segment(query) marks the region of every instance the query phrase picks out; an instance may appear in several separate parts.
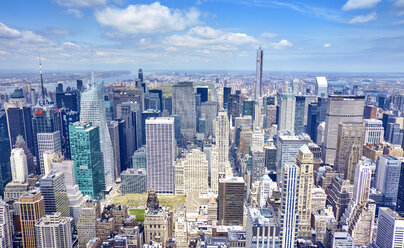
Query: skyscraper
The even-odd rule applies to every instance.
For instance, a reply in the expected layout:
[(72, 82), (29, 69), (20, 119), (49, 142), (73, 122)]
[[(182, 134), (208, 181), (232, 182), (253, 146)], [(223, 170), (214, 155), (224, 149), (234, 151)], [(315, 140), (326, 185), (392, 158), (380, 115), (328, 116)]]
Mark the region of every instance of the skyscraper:
[(40, 191), (44, 199), (45, 209), (45, 214), (51, 214), (55, 212), (59, 212), (62, 216), (66, 217), (70, 217), (70, 213), (68, 196), (66, 191), (66, 187), (64, 177), (64, 173), (60, 171), (55, 170), (51, 170), (48, 174), (39, 179)]
[(13, 211), (11, 211), (10, 205), (5, 201), (2, 199), (0, 199), (0, 246), (3, 247), (13, 247), (13, 235), (15, 230), (14, 228)]
[(56, 212), (47, 215), (41, 218), (39, 222), (35, 224), (35, 228), (36, 240), (37, 247), (49, 247), (68, 248), (72, 248), (72, 218), (68, 217), (63, 217), (60, 212)]
[(371, 165), (371, 161), (365, 158), (363, 158), (363, 159), (359, 161), (356, 167), (355, 172), (354, 184), (353, 193), (353, 201), (355, 201), (355, 203), (360, 204), (366, 203), (369, 199), (370, 190), (371, 184), (372, 170)]
[(208, 100), (208, 96), (209, 96), (208, 92), (209, 88), (206, 86), (201, 86), (196, 88), (197, 94), (200, 94), (201, 96), (201, 103), (209, 101)]
[(26, 180), (28, 176), (27, 161), (26, 155), (24, 154), (24, 150), (20, 148), (15, 148), (11, 151), (10, 164), (11, 162), (12, 181), (18, 183), (24, 183)]
[(110, 137), (106, 120), (104, 101), (104, 85), (103, 82), (91, 85), (86, 91), (82, 92), (81, 97), (81, 102), (80, 121), (85, 122), (92, 122), (92, 125), (99, 127), (99, 135), (100, 143), (103, 159), (104, 173), (103, 171), (105, 186), (105, 188), (108, 189), (113, 185), (115, 180), (114, 175), (114, 171), (113, 152), (112, 145)]
[(20, 222), (21, 226), (22, 238), (23, 248), (36, 248), (35, 229), (35, 225), (45, 214), (44, 199), (39, 191), (34, 190), (26, 193), (21, 196), (18, 202)]
[(376, 169), (375, 184), (375, 188), (383, 194), (385, 204), (394, 210), (396, 205), (398, 192), (400, 175), (401, 169), (401, 163), (400, 159), (392, 156), (383, 154), (378, 157)]
[(378, 248), (401, 248), (404, 243), (404, 218), (398, 215), (398, 213), (386, 207), (379, 208), (378, 223), (375, 243)]
[(86, 245), (89, 241), (91, 239), (95, 237), (96, 237), (96, 228), (97, 218), (99, 218), (101, 213), (100, 212), (100, 205), (98, 201), (88, 200), (87, 200), (84, 206), (81, 208), (78, 222), (77, 223), (78, 239), (79, 247), (86, 247)]
[(333, 164), (336, 157), (336, 152), (338, 133), (338, 127), (339, 123), (344, 122), (362, 122), (364, 103), (364, 96), (333, 95), (328, 98), (325, 125), (325, 134), (323, 146), (323, 159), (324, 163), (329, 164)]
[(172, 87), (173, 103), (173, 114), (177, 114), (181, 115), (181, 134), (188, 137), (188, 138), (192, 139), (196, 132), (196, 112), (194, 92), (193, 83), (191, 82), (180, 82)]
[(10, 145), (10, 141), (8, 131), (8, 127), (7, 123), (6, 114), (3, 110), (0, 110), (0, 151), (1, 149), (0, 156), (0, 170), (1, 174), (0, 181), (0, 195), (4, 195), (4, 188), (7, 183), (11, 181), (11, 176), (10, 155), (11, 149)]
[(243, 219), (244, 197), (244, 187), (245, 183), (242, 177), (227, 177), (219, 180), (218, 201), (218, 219), (220, 224), (225, 225), (243, 225)]
[(281, 173), (282, 186), (281, 197), (282, 195), (280, 211), (281, 215), (281, 228), (280, 232), (281, 242), (281, 248), (291, 248), (296, 246), (298, 212), (297, 211), (298, 201), (299, 179), (299, 168), (296, 164), (292, 163), (286, 163), (283, 167)]
[(148, 190), (153, 188), (159, 193), (174, 193), (174, 172), (175, 150), (176, 147), (174, 133), (174, 118), (170, 117), (159, 117), (155, 118), (150, 118), (146, 120), (146, 150), (147, 172), (147, 180)]
[(381, 120), (373, 119), (364, 119), (363, 121), (365, 124), (365, 138), (364, 143), (367, 144), (371, 143), (372, 144), (378, 144), (383, 141), (384, 135), (383, 123)]
[(325, 77), (316, 77), (315, 91), (315, 95), (319, 96), (320, 97), (327, 97), (328, 95), (328, 85), (327, 81)]
[(43, 176), (45, 174), (44, 161), (44, 153), (47, 152), (62, 153), (61, 146), (60, 130), (55, 132), (49, 133), (38, 133), (37, 136), (37, 140), (39, 156), (38, 155), (40, 162), (40, 171)]
[(293, 134), (294, 132), (295, 124), (295, 108), (296, 102), (295, 95), (291, 93), (284, 93), (279, 95), (279, 111), (278, 126), (278, 130), (280, 131), (289, 132)]
[(295, 109), (294, 128), (294, 132), (296, 135), (304, 133), (305, 131), (304, 118), (305, 120), (305, 112), (306, 97), (304, 96), (296, 96), (295, 99)]
[(397, 199), (397, 205), (396, 210), (400, 215), (404, 216), (404, 161), (402, 161), (400, 169), (401, 170), (400, 175), (398, 192)]
[(256, 72), (256, 79), (255, 90), (254, 99), (258, 102), (259, 99), (262, 95), (262, 77), (263, 59), (263, 51), (260, 46), (259, 49), (257, 51)]
[(312, 189), (314, 185), (313, 174), (313, 154), (305, 143), (299, 150), (296, 159), (296, 163), (299, 169), (300, 175), (300, 181), (298, 189), (297, 209), (299, 220), (297, 225), (299, 237), (311, 237), (311, 209)]
[(75, 167), (75, 180), (83, 194), (91, 196), (93, 199), (102, 197), (102, 193), (104, 189), (104, 169), (101, 149), (100, 144), (100, 135), (98, 126), (93, 126), (91, 122), (77, 122), (69, 126), (71, 152)]

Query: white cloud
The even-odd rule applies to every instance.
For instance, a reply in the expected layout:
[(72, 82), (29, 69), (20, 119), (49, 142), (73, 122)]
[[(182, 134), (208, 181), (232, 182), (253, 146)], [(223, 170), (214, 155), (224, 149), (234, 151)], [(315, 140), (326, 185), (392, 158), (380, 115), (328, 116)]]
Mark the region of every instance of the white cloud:
[(323, 46), (324, 48), (328, 48), (332, 46), (333, 45), (329, 43), (325, 43)]
[(108, 0), (54, 0), (54, 2), (61, 6), (77, 8), (93, 8), (102, 6), (106, 5), (107, 1)]
[(22, 37), (20, 39), (21, 41), (25, 42), (40, 43), (44, 43), (48, 41), (43, 37), (42, 36), (35, 33), (31, 31), (22, 31)]
[(96, 55), (99, 56), (105, 56), (108, 54), (106, 52), (100, 51), (96, 51)]
[(21, 36), (21, 32), (15, 29), (10, 28), (4, 24), (0, 22), (0, 39), (12, 39), (17, 38)]
[(261, 34), (260, 37), (264, 39), (270, 39), (278, 36), (276, 35), (278, 34), (265, 32)]
[(350, 10), (361, 9), (372, 8), (376, 6), (382, 0), (348, 0), (342, 9), (346, 11)]
[(402, 8), (404, 8), (404, 0), (397, 0), (394, 5), (397, 7)]
[(393, 25), (399, 25), (404, 24), (404, 20), (401, 20), (393, 22)]
[(278, 42), (274, 42), (270, 43), (270, 47), (276, 50), (280, 50), (290, 47), (294, 46), (292, 45), (294, 44), (289, 41), (284, 39)]
[(72, 42), (64, 42), (63, 45), (66, 46), (71, 47), (80, 48), (80, 46)]
[(108, 7), (102, 10), (95, 11), (96, 20), (103, 26), (110, 26), (124, 33), (165, 33), (175, 31), (180, 31), (190, 26), (196, 25), (199, 21), (200, 12), (198, 10), (193, 8), (186, 10), (171, 9), (157, 2), (155, 2), (149, 5), (146, 4), (142, 5), (129, 5), (127, 8), (123, 9), (112, 7)]
[(82, 11), (78, 10), (79, 9), (69, 8), (67, 11), (68, 14), (72, 14), (77, 18), (82, 18), (83, 16), (83, 15)]
[(9, 54), (7, 52), (0, 50), (0, 55), (2, 55)]
[(370, 14), (366, 15), (360, 15), (356, 16), (349, 21), (349, 25), (350, 24), (365, 23), (376, 20), (377, 19), (377, 15), (376, 12), (371, 12)]

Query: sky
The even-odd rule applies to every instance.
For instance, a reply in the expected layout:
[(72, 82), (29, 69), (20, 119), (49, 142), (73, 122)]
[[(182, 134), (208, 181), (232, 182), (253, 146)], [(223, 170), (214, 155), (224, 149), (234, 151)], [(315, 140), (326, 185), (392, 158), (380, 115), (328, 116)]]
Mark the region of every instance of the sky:
[(141, 67), (145, 72), (155, 70), (255, 70), (256, 51), (260, 45), (264, 51), (263, 71), (353, 72), (404, 72), (404, 0), (308, 0), (304, 1), (268, 0), (164, 0), (158, 1), (120, 0), (14, 0), (12, 1), (0, 1), (0, 71), (38, 71), (38, 55), (42, 57), (43, 71), (80, 71), (90, 70), (92, 57), (94, 70), (136, 70)]

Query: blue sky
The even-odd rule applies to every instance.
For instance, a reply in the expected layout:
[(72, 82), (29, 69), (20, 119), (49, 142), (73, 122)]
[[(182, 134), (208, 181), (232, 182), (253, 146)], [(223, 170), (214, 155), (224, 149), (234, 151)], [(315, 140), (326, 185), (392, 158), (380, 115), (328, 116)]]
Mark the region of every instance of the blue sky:
[(264, 71), (363, 72), (404, 72), (404, 0), (313, 0), (305, 1), (265, 0), (174, 0), (148, 1), (110, 0), (14, 0), (12, 1), (0, 1), (0, 70), (37, 70), (38, 54), (42, 56), (44, 70), (86, 70), (90, 68), (91, 46), (93, 51), (94, 66), (95, 70), (113, 70), (122, 69), (135, 71), (140, 67), (146, 70), (255, 70), (256, 49), (260, 46), (264, 48)]

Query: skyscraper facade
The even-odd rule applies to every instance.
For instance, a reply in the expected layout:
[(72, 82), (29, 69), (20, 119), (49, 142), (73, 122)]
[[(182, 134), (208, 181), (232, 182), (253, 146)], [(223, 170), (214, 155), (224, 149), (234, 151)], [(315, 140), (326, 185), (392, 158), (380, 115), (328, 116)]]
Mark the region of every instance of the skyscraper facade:
[(39, 222), (35, 224), (35, 229), (36, 241), (37, 247), (47, 247), (70, 248), (73, 246), (72, 237), (72, 218), (68, 217), (63, 217), (60, 212), (56, 212), (47, 215), (41, 218)]
[(220, 224), (225, 225), (243, 225), (243, 219), (244, 197), (244, 181), (242, 177), (227, 177), (219, 180), (218, 203), (218, 219)]
[(173, 114), (177, 114), (181, 115), (181, 134), (187, 137), (192, 139), (196, 132), (196, 112), (194, 92), (193, 83), (191, 82), (180, 82), (173, 86), (172, 90), (173, 100)]
[(392, 156), (383, 154), (378, 157), (376, 169), (375, 184), (376, 189), (382, 193), (384, 197), (384, 203), (394, 210), (396, 205), (398, 192), (400, 175), (401, 169), (401, 163), (400, 159)]
[(75, 180), (83, 194), (91, 196), (94, 199), (102, 197), (102, 193), (105, 188), (104, 175), (103, 157), (101, 152), (99, 127), (94, 125), (90, 122), (77, 122), (69, 126), (70, 137), (71, 141), (70, 143), (72, 156), (72, 160), (74, 161), (75, 171)]
[(115, 183), (114, 172), (113, 150), (106, 120), (104, 101), (104, 85), (102, 82), (90, 86), (86, 91), (82, 92), (81, 96), (81, 100), (80, 121), (85, 122), (91, 122), (93, 126), (98, 126), (99, 132), (100, 143), (103, 159), (104, 173), (103, 171), (105, 187), (109, 188)]
[(19, 148), (15, 148), (11, 151), (10, 164), (11, 162), (12, 181), (18, 183), (24, 183), (28, 177), (27, 160), (26, 156), (23, 149)]
[(61, 153), (62, 152), (61, 147), (61, 140), (60, 131), (55, 131), (57, 132), (47, 133), (38, 133), (37, 136), (37, 140), (39, 156), (38, 155), (40, 162), (40, 170), (41, 174), (45, 174), (44, 161), (44, 153), (47, 152)]
[(4, 191), (4, 188), (7, 183), (11, 181), (11, 174), (10, 159), (10, 155), (11, 149), (9, 136), (8, 132), (8, 128), (6, 114), (3, 110), (0, 110), (0, 151), (1, 149), (0, 158), (0, 170), (1, 174), (0, 181), (0, 195), (3, 195)]
[(7, 202), (2, 199), (0, 199), (0, 246), (3, 247), (13, 247), (13, 235), (15, 231), (14, 227), (13, 212), (10, 206)]
[(170, 117), (158, 117), (156, 118), (150, 118), (146, 120), (146, 150), (147, 172), (148, 177), (147, 182), (148, 189), (154, 189), (159, 193), (174, 193), (174, 172), (175, 150), (176, 147), (174, 133), (174, 118)]
[(328, 95), (328, 85), (327, 81), (325, 77), (316, 77), (315, 91), (315, 95), (319, 96), (320, 97), (327, 97)]
[(262, 96), (262, 77), (263, 59), (263, 51), (260, 46), (259, 49), (257, 51), (256, 72), (256, 78), (255, 91), (254, 98), (258, 103), (258, 99)]
[(70, 217), (70, 213), (68, 196), (66, 191), (66, 187), (64, 178), (64, 174), (62, 171), (52, 170), (48, 174), (40, 178), (39, 182), (41, 195), (43, 196), (45, 205), (45, 214), (51, 214), (55, 212), (59, 212), (62, 216), (66, 217)]
[(295, 122), (295, 112), (296, 102), (295, 95), (291, 93), (284, 93), (279, 95), (279, 111), (278, 126), (278, 130), (280, 131), (289, 132), (293, 134), (294, 134)]
[(379, 210), (377, 230), (375, 243), (378, 248), (401, 248), (404, 243), (404, 218), (398, 215), (398, 213), (391, 209), (386, 207), (380, 207)]
[(294, 133), (297, 135), (301, 134), (305, 132), (305, 122), (304, 124), (305, 117), (306, 115), (304, 114), (308, 111), (305, 111), (306, 97), (304, 96), (296, 96), (295, 99), (295, 109), (294, 128)]
[(383, 121), (376, 119), (364, 119), (363, 121), (365, 124), (365, 138), (364, 143), (367, 144), (371, 143), (372, 144), (378, 144), (383, 141), (384, 135)]

